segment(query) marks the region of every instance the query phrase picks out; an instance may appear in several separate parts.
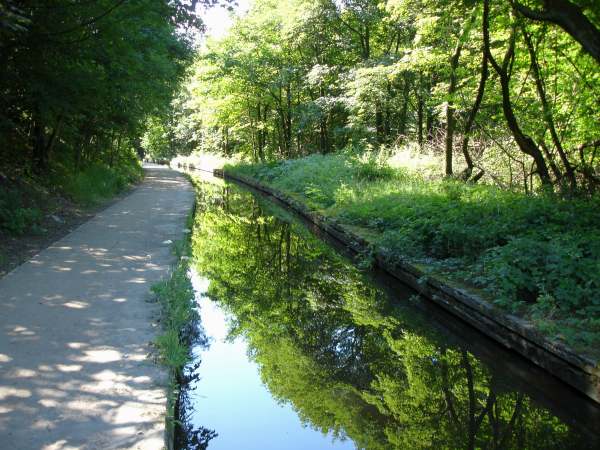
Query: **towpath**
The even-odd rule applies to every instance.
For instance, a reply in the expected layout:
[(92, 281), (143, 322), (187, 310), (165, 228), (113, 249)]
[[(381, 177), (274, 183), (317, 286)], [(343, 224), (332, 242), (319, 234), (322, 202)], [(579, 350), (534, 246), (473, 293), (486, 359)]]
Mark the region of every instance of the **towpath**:
[(151, 349), (149, 345), (158, 332), (158, 305), (152, 303), (149, 291), (152, 284), (166, 276), (173, 259), (168, 241), (175, 241), (183, 236), (186, 217), (194, 202), (193, 189), (180, 173), (158, 166), (147, 166), (145, 181), (125, 198), (113, 205), (0, 280), (0, 448), (18, 450), (125, 449), (161, 450), (164, 445), (164, 416), (166, 409), (166, 374), (147, 357)]

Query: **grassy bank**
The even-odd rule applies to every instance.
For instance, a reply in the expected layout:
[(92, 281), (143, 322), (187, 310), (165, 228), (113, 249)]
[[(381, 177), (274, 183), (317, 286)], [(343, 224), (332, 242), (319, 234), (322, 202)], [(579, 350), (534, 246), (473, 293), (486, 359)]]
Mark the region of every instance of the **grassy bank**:
[(168, 370), (169, 378), (166, 419), (165, 423), (167, 431), (168, 441), (173, 441), (178, 418), (177, 407), (184, 367), (190, 360), (190, 346), (195, 334), (195, 324), (197, 317), (194, 307), (194, 291), (190, 280), (188, 276), (190, 247), (189, 242), (186, 240), (177, 242), (173, 247), (177, 257), (177, 261), (169, 278), (153, 286), (152, 290), (161, 306), (161, 316), (162, 332), (156, 339), (155, 343), (158, 353), (158, 361)]
[(0, 276), (29, 258), (52, 242), (56, 241), (85, 220), (100, 206), (141, 179), (144, 174), (140, 165), (133, 157), (118, 166), (110, 167), (100, 163), (91, 164), (80, 170), (75, 170), (72, 164), (54, 163), (46, 173), (37, 175), (11, 166), (0, 166)]
[[(161, 319), (162, 331), (155, 341), (157, 351), (158, 361), (168, 370), (169, 378), (166, 419), (165, 423), (167, 431), (167, 442), (169, 450), (175, 445), (178, 448), (188, 448), (187, 440), (195, 436), (194, 426), (187, 421), (179, 412), (180, 403), (185, 400), (185, 386), (192, 380), (186, 372), (185, 367), (191, 360), (190, 349), (192, 345), (203, 341), (204, 337), (198, 324), (199, 318), (196, 308), (194, 289), (189, 276), (190, 264), (192, 253), (190, 232), (181, 240), (174, 243), (172, 249), (176, 257), (176, 261), (168, 278), (154, 285), (152, 290), (161, 306)], [(194, 228), (196, 210), (194, 206), (187, 219), (186, 228), (190, 230)]]
[(60, 213), (60, 207), (67, 203), (82, 207), (95, 206), (113, 197), (143, 177), (143, 170), (136, 160), (120, 167), (111, 167), (101, 164), (93, 164), (77, 172), (69, 167), (58, 164), (45, 176), (36, 176), (25, 173), (10, 174), (7, 170), (0, 170), (0, 231), (12, 235), (22, 235), (28, 233), (43, 233), (43, 220), (46, 215)]
[(343, 155), (314, 155), (302, 159), (269, 164), (228, 166), (232, 172), (254, 178), (293, 197), (326, 216), (334, 218), (377, 246), (385, 248), (392, 258), (430, 267), (433, 273), (475, 290), (505, 310), (530, 320), (544, 334), (564, 341), (580, 351), (595, 355), (600, 343), (600, 300), (596, 294), (600, 286), (600, 199), (561, 199), (551, 195), (529, 196), (484, 185), (470, 185), (450, 180), (426, 180), (422, 174), (401, 166), (392, 167), (384, 160), (376, 158), (360, 158)]
[(129, 186), (140, 181), (143, 176), (143, 171), (138, 161), (132, 161), (131, 164), (125, 165), (118, 167), (112, 167), (102, 164), (93, 164), (78, 172), (69, 176), (68, 172), (62, 173), (58, 169), (54, 175), (54, 182), (64, 194), (77, 203), (86, 206), (91, 206), (99, 204), (113, 197), (124, 190)]

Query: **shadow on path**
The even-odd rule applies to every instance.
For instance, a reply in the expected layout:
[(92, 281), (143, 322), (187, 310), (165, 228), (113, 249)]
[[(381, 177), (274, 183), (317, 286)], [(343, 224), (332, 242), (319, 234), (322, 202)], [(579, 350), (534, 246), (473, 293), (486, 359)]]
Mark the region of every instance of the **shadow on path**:
[(183, 176), (167, 168), (148, 166), (145, 181), (132, 193), (0, 280), (0, 444), (2, 448), (63, 450), (76, 448), (95, 449), (127, 448), (160, 449), (164, 446), (165, 373), (149, 360), (150, 344), (157, 331), (158, 306), (150, 302), (149, 290), (151, 285), (166, 275), (173, 260), (168, 242), (182, 238), (186, 218), (194, 201), (193, 190)]

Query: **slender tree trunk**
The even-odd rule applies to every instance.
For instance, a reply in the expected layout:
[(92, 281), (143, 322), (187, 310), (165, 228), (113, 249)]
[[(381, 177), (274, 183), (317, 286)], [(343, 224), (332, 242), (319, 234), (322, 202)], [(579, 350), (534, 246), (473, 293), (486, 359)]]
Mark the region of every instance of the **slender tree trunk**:
[(474, 164), (468, 148), (471, 132), (478, 112), (484, 96), (486, 83), (489, 75), (487, 51), (483, 50), (482, 60), (479, 83), (475, 101), (470, 111), (465, 124), (463, 141), (462, 142), (462, 150), (467, 166), (462, 176), (465, 181), (471, 177), (474, 168)]
[(410, 82), (410, 77), (408, 73), (405, 73), (404, 77), (403, 94), (402, 106), (400, 112), (398, 128), (398, 134), (402, 136), (406, 135), (408, 113), (408, 109), (410, 92), (411, 83)]
[(424, 143), (424, 109), (423, 88), (422, 83), (423, 85), (422, 74), (420, 77), (418, 90), (417, 93), (417, 103), (418, 101), (417, 110), (417, 137), (418, 143), (420, 148), (423, 149)]
[(292, 157), (292, 122), (291, 113), (292, 115), (291, 106), (291, 86), (289, 82), (286, 85), (286, 111), (284, 115), (284, 129), (286, 145), (286, 152), (288, 157)]
[(448, 91), (448, 100), (446, 110), (446, 125), (445, 148), (445, 174), (448, 178), (453, 175), (453, 142), (455, 126), (455, 121), (454, 112), (455, 112), (453, 96), (456, 90), (456, 71), (462, 49), (462, 36), (460, 36), (450, 62), (450, 81)]
[(450, 81), (448, 91), (448, 99), (446, 111), (446, 126), (445, 149), (446, 163), (445, 170), (447, 178), (453, 175), (453, 145), (455, 126), (456, 122), (455, 117), (454, 95), (456, 91), (457, 79), (456, 73), (464, 42), (468, 36), (470, 31), (472, 22), (475, 20), (477, 8), (474, 8), (471, 14), (465, 23), (461, 32), (450, 60)]
[(502, 66), (497, 62), (491, 53), (489, 31), (489, 0), (484, 0), (483, 24), (484, 46), (491, 64), (498, 74), (501, 87), (502, 97), (502, 106), (506, 122), (517, 144), (522, 152), (532, 157), (535, 163), (537, 173), (543, 185), (550, 186), (551, 181), (547, 166), (543, 156), (540, 150), (532, 138), (527, 135), (522, 131), (514, 114), (510, 97), (510, 74), (509, 67), (514, 59), (515, 39), (515, 25), (513, 24), (512, 30), (509, 39), (509, 46), (505, 54)]
[(377, 138), (377, 142), (381, 145), (384, 141), (384, 120), (382, 111), (381, 106), (378, 101), (375, 105), (375, 120)]
[[(258, 162), (258, 128), (255, 124), (255, 122), (253, 114), (253, 110), (249, 100), (247, 100), (247, 107), (248, 119), (250, 123), (251, 136), (252, 144), (252, 154), (253, 162)], [(258, 117), (257, 122), (260, 120)]]
[[(553, 142), (566, 172), (566, 176), (570, 184), (572, 190), (576, 190), (577, 183), (573, 167), (569, 161), (556, 130), (551, 108), (548, 103), (540, 69), (535, 50), (530, 36), (523, 27), (523, 34), (530, 56), (532, 71), (536, 85), (537, 92), (541, 102), (545, 121), (548, 127)], [(550, 158), (550, 163), (552, 163)]]
[(426, 137), (427, 141), (431, 143), (433, 141), (434, 137), (434, 132), (433, 134), (434, 126), (434, 119), (433, 112), (429, 106), (425, 106), (425, 124), (427, 136)]
[[(257, 154), (260, 161), (263, 162), (265, 161), (265, 157), (264, 150), (266, 137), (263, 129), (264, 125), (264, 121), (266, 120), (267, 108), (266, 106), (263, 107), (263, 111), (261, 113), (261, 105), (260, 101), (257, 105), (257, 114), (258, 120), (257, 129), (258, 127), (257, 134)], [(262, 118), (261, 114), (264, 114), (265, 118)]]

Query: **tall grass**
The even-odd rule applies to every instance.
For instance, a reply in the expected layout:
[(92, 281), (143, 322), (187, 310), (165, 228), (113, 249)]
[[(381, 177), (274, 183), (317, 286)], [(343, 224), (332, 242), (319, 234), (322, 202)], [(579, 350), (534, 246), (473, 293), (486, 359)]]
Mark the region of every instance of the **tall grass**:
[(65, 193), (77, 203), (87, 206), (95, 205), (120, 193), (129, 185), (138, 181), (142, 178), (143, 173), (140, 164), (136, 162), (134, 164), (113, 168), (103, 164), (95, 163), (85, 168), (71, 176), (65, 178), (62, 184), (62, 188)]

